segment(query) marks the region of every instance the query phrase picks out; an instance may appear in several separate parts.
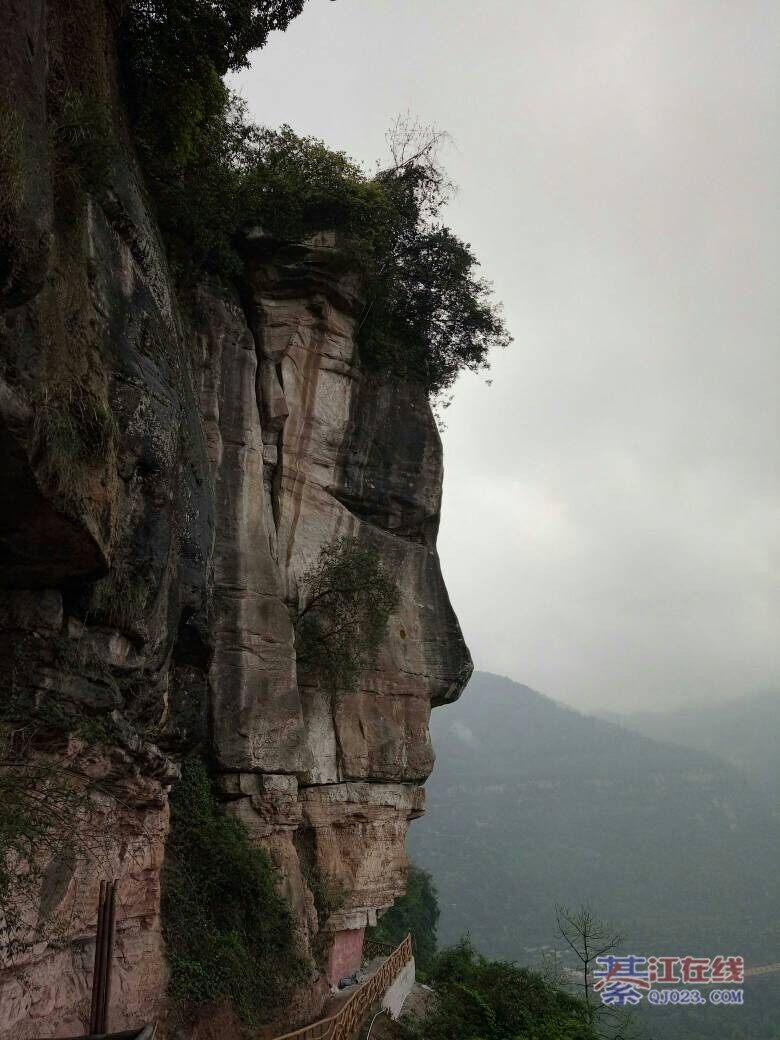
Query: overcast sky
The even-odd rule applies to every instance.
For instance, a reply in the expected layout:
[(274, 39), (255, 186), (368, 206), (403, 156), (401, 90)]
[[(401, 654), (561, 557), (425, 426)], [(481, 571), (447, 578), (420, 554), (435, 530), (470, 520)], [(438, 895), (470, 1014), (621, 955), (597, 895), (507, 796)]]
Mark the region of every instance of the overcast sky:
[(499, 672), (582, 709), (666, 707), (681, 702), (737, 697), (780, 684), (780, 546), (778, 284), (780, 241), (778, 170), (780, 2), (764, 0), (309, 0), (302, 16), (269, 43), (237, 81), (256, 121), (319, 136), (369, 165), (386, 154), (384, 130), (407, 109), (451, 133), (455, 143), (444, 159), (459, 189), (447, 220), (473, 246), (502, 301), (515, 344), (494, 360), (491, 387), (478, 377), (461, 377), (445, 430), (445, 494), (440, 543), (445, 578), (478, 667)]

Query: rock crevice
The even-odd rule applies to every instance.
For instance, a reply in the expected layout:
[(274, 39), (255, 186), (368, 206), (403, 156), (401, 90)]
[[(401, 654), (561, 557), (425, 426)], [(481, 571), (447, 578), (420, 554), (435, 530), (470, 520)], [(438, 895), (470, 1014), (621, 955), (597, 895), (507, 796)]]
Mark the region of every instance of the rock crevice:
[[(101, 877), (118, 877), (117, 965), (110, 1024), (117, 1029), (151, 1018), (165, 999), (166, 965), (160, 918), (161, 872), (169, 824), (168, 795), (181, 755), (198, 747), (213, 767), (220, 797), (270, 855), (294, 910), (301, 950), (314, 956), (331, 936), (370, 925), (405, 889), (407, 825), (424, 807), (422, 783), (434, 765), (428, 725), (431, 706), (455, 699), (468, 680), (472, 665), (444, 585), (435, 545), (441, 497), (443, 449), (424, 390), (386, 374), (366, 373), (355, 342), (362, 305), (359, 276), (328, 234), (308, 243), (282, 243), (250, 228), (244, 236), (245, 275), (240, 288), (204, 276), (186, 295), (176, 291), (133, 156), (127, 147), (113, 163), (110, 189), (99, 202), (85, 194), (76, 231), (57, 215), (46, 113), (45, 4), (13, 4), (0, 34), (5, 85), (19, 100), (30, 151), (19, 223), (48, 245), (26, 253), (30, 266), (0, 293), (0, 494), (0, 667), (4, 689), (76, 703), (89, 717), (112, 721), (98, 755), (66, 734), (61, 752), (114, 785), (97, 805), (103, 858), (77, 853), (70, 861), (45, 863), (36, 907), (38, 939), (0, 969), (0, 1035), (9, 1040), (86, 1031), (98, 887)], [(330, 691), (298, 668), (289, 606), (297, 601), (299, 581), (324, 546), (345, 534), (372, 548), (400, 583), (401, 600), (376, 659), (352, 691)], [(120, 97), (109, 95), (116, 140), (127, 141)], [(328, 915), (316, 912), (316, 891), (338, 894)], [(16, 46), (31, 26), (36, 45), (28, 54)], [(15, 261), (4, 244), (0, 274)], [(72, 428), (73, 415), (89, 415), (89, 422)]]

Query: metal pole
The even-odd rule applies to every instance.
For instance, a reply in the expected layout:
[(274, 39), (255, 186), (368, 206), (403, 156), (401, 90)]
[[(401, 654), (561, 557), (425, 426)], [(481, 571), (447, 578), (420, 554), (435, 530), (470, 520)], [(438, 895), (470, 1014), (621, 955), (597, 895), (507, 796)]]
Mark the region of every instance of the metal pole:
[(98, 1027), (98, 1012), (100, 1005), (100, 996), (102, 976), (101, 969), (103, 936), (104, 932), (104, 921), (106, 902), (106, 892), (107, 882), (102, 879), (100, 883), (96, 928), (95, 953), (93, 969), (91, 1005), (89, 1031), (90, 1035), (96, 1035)]
[(99, 1031), (102, 1035), (108, 1032), (108, 1020), (112, 978), (113, 950), (115, 931), (116, 897), (117, 880), (109, 884), (106, 917), (106, 938), (103, 956), (103, 980), (101, 996), (101, 1006), (99, 1022)]

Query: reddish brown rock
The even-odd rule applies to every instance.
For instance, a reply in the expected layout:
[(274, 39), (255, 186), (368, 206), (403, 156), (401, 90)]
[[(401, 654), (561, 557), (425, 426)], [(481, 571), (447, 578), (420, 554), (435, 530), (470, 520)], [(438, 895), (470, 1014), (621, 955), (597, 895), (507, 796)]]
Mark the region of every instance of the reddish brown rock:
[[(250, 228), (245, 239), (246, 278), (241, 292), (206, 278), (184, 301), (178, 300), (129, 141), (113, 70), (102, 85), (122, 151), (113, 163), (109, 191), (84, 198), (77, 239), (56, 205), (46, 107), (47, 38), (45, 5), (12, 3), (0, 31), (1, 83), (18, 99), (31, 161), (19, 229), (32, 245), (22, 256), (15, 243), (0, 243), (0, 494), (0, 669), (3, 686), (47, 704), (73, 704), (91, 720), (112, 720), (90, 769), (122, 790), (94, 803), (104, 858), (78, 854), (71, 864), (47, 863), (31, 909), (45, 927), (25, 949), (0, 965), (0, 1035), (6, 1040), (86, 1031), (98, 886), (102, 876), (120, 879), (116, 967), (110, 1022), (115, 1029), (154, 1017), (165, 992), (166, 972), (160, 920), (160, 876), (168, 824), (167, 795), (181, 754), (199, 747), (214, 765), (223, 804), (268, 851), (295, 913), (301, 949), (325, 961), (331, 935), (360, 932), (404, 890), (407, 821), (424, 810), (422, 786), (434, 763), (427, 724), (431, 707), (456, 698), (470, 676), (471, 662), (447, 595), (435, 547), (441, 497), (442, 448), (429, 403), (419, 387), (365, 371), (355, 339), (362, 306), (360, 279), (327, 233), (308, 243), (282, 244)], [(351, 691), (331, 691), (297, 665), (290, 609), (297, 604), (300, 580), (324, 546), (344, 534), (372, 548), (400, 583), (401, 599), (375, 663)], [(71, 413), (89, 414), (94, 443), (75, 466), (45, 422)], [(101, 52), (112, 54), (113, 43), (102, 0), (87, 0)], [(298, 1017), (319, 1007), (327, 988), (322, 977), (295, 1006)], [(51, 0), (49, 18), (66, 9), (65, 0)], [(71, 742), (65, 755), (86, 753)]]

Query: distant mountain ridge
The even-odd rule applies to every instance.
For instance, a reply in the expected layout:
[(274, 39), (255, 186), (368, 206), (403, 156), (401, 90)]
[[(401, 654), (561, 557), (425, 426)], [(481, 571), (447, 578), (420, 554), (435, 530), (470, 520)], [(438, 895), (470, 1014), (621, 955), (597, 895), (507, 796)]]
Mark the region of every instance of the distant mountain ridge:
[(660, 742), (594, 716), (585, 716), (509, 679), (477, 672), (460, 702), (434, 712), (431, 727), (438, 762), (428, 786), (426, 825), (411, 828), (409, 847), (413, 859), (433, 874), (441, 903), (440, 937), (446, 944), (468, 930), (479, 948), (490, 954), (532, 962), (554, 938), (554, 903), (591, 902), (602, 916), (613, 919), (637, 949), (717, 951), (739, 949), (753, 964), (777, 959), (780, 894), (775, 875), (780, 832), (765, 798), (752, 788), (744, 772), (709, 751)]
[(647, 711), (626, 713), (600, 712), (597, 716), (657, 740), (667, 741), (716, 754), (746, 772), (752, 783), (767, 793), (780, 809), (780, 692), (766, 691), (747, 698), (709, 705), (696, 705), (661, 713)]

